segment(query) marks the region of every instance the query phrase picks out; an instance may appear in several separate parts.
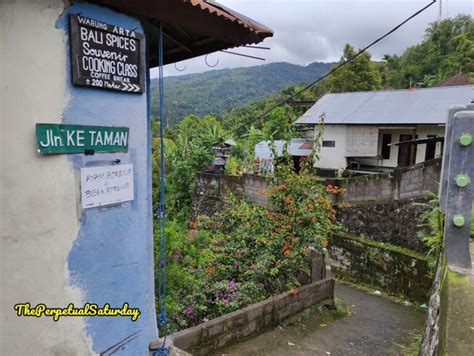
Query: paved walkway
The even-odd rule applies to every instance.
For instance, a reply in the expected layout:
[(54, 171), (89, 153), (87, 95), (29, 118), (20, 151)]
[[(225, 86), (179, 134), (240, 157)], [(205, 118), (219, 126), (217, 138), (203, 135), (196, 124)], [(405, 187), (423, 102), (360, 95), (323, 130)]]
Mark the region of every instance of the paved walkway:
[(420, 332), (423, 326), (425, 316), (424, 312), (414, 308), (395, 303), (379, 296), (373, 295), (346, 285), (338, 284), (336, 288), (336, 296), (344, 300), (350, 310), (350, 315), (321, 327), (319, 323), (306, 328), (296, 325), (281, 329), (278, 328), (235, 346), (225, 351), (224, 355), (240, 356), (249, 355), (273, 355), (277, 356), (300, 355), (309, 355), (338, 356), (357, 355), (364, 356), (399, 355), (401, 349), (400, 345), (407, 346), (413, 339), (414, 330)]

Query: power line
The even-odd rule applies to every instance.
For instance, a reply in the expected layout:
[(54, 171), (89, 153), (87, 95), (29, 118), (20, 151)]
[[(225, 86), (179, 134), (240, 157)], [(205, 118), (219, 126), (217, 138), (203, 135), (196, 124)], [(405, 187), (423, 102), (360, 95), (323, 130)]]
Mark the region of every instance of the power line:
[[(314, 81), (299, 91), (285, 99), (276, 104), (252, 120), (259, 120), (263, 117), (271, 112), (277, 108), (285, 104), (289, 101), (293, 99), (300, 94), (304, 92), (323, 80), (348, 63), (352, 61), (366, 51), (371, 47), (379, 42), (397, 30), (409, 21), (427, 9), (431, 6), (437, 2), (434, 0), (433, 1), (407, 18), (402, 22), (388, 32), (371, 43), (362, 49), (357, 53), (353, 56), (345, 61), (337, 65), (323, 76)], [(228, 135), (233, 133), (238, 130), (242, 127), (248, 123), (244, 123), (240, 125), (225, 134)]]

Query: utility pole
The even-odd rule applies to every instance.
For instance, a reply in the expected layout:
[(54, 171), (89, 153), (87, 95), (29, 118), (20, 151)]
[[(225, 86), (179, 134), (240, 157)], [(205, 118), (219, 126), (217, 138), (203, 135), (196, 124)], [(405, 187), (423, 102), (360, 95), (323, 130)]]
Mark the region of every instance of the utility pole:
[(439, 0), (439, 9), (438, 22), (441, 22), (442, 18), (442, 0)]

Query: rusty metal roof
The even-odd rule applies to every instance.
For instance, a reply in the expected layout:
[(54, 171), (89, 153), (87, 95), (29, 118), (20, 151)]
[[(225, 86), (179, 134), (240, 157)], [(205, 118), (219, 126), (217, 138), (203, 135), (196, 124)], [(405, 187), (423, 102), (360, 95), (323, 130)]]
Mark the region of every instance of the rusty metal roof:
[(160, 22), (164, 24), (164, 60), (165, 64), (171, 63), (229, 48), (258, 43), (269, 37), (273, 36), (272, 30), (265, 26), (247, 17), (212, 0), (95, 0), (99, 3), (138, 18), (142, 21), (150, 46), (150, 56), (153, 67), (157, 61), (157, 44), (158, 39), (156, 28)]
[(299, 145), (299, 149), (310, 149), (312, 150), (314, 146), (314, 142), (308, 141), (304, 142), (300, 147)]
[(256, 21), (249, 18), (244, 15), (237, 12), (213, 0), (182, 0), (185, 2), (190, 2), (194, 6), (199, 6), (203, 10), (205, 10), (212, 14), (223, 17), (231, 21), (236, 22), (240, 25), (252, 31), (265, 37), (271, 36), (274, 33), (271, 29), (261, 24)]
[(469, 75), (462, 73), (457, 73), (457, 74), (450, 77), (440, 82), (435, 85), (436, 87), (449, 86), (469, 85), (471, 79)]

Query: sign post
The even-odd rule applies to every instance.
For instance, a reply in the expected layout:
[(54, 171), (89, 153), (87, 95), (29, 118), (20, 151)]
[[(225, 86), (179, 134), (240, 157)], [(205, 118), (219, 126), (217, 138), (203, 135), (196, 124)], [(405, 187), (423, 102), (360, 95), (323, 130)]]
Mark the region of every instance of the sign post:
[(469, 250), (471, 215), (474, 190), (472, 184), (474, 177), (474, 145), (472, 137), (474, 136), (474, 111), (457, 106), (450, 110), (446, 131), (446, 142), (443, 160), (443, 171), (440, 192), (440, 206), (446, 217), (444, 232), (444, 250), (446, 254), (447, 265), (467, 268), (471, 268), (470, 252)]
[(77, 15), (70, 15), (71, 70), (73, 84), (134, 93), (143, 93), (145, 89), (145, 36), (140, 33)]
[(44, 124), (36, 124), (36, 136), (38, 151), (41, 154), (53, 154), (88, 153), (92, 154), (96, 152), (113, 152), (128, 151), (129, 128), (125, 127), (84, 126), (80, 125)]

